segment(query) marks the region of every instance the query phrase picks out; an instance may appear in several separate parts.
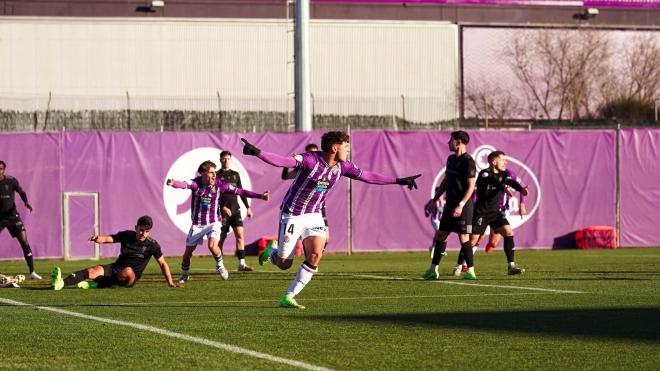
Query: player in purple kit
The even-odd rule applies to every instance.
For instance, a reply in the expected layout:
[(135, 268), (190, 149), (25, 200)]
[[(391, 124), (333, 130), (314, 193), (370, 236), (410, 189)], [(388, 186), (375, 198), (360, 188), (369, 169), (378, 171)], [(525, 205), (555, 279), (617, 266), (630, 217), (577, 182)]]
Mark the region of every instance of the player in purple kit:
[(7, 228), (11, 236), (17, 239), (23, 251), (24, 256), (30, 272), (29, 278), (34, 279), (41, 279), (42, 277), (35, 272), (32, 252), (27, 239), (27, 233), (24, 225), (16, 208), (14, 197), (14, 193), (18, 193), (26, 208), (32, 213), (32, 207), (29, 203), (25, 192), (21, 187), (17, 179), (11, 176), (5, 175), (6, 163), (0, 159), (0, 233), (3, 229)]
[(279, 302), (280, 307), (305, 309), (293, 298), (300, 293), (316, 272), (323, 253), (326, 239), (326, 228), (321, 213), (328, 193), (342, 176), (372, 184), (395, 184), (406, 185), (409, 189), (417, 188), (415, 181), (420, 175), (402, 178), (389, 177), (361, 170), (348, 160), (350, 136), (344, 132), (335, 131), (323, 134), (321, 141), (321, 151), (300, 154), (293, 157), (286, 157), (260, 150), (245, 139), (241, 139), (245, 144), (243, 154), (256, 156), (266, 163), (275, 166), (299, 169), (301, 173), (297, 176), (284, 198), (281, 205), (277, 248), (267, 249), (259, 256), (260, 265), (269, 260), (283, 270), (289, 269), (293, 262), (295, 245), (298, 238), (302, 237), (306, 257), (289, 288)]
[(227, 193), (250, 198), (259, 198), (263, 200), (268, 200), (269, 196), (268, 190), (260, 194), (231, 186), (216, 177), (216, 165), (211, 161), (205, 161), (197, 167), (200, 176), (188, 181), (167, 180), (167, 185), (180, 189), (188, 189), (192, 191), (191, 211), (192, 224), (186, 240), (186, 249), (182, 259), (180, 284), (185, 284), (189, 278), (190, 260), (197, 245), (201, 244), (204, 236), (208, 238), (208, 247), (216, 261), (216, 270), (224, 281), (230, 277), (224, 265), (222, 251), (218, 244), (221, 231), (221, 215), (218, 205), (222, 195)]

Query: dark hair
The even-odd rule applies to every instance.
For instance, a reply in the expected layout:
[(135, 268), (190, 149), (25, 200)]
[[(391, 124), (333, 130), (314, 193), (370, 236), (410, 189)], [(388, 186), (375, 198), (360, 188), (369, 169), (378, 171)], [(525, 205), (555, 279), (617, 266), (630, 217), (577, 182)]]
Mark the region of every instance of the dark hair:
[(305, 150), (306, 152), (310, 152), (314, 150), (314, 149), (318, 150), (318, 146), (312, 142), (305, 147)]
[(221, 158), (225, 156), (229, 156), (232, 157), (232, 155), (230, 151), (224, 150), (220, 153), (220, 156), (219, 157)]
[(141, 216), (137, 221), (137, 225), (140, 226), (142, 226), (148, 229), (150, 229), (153, 227), (153, 223), (152, 218), (148, 215), (143, 215), (145, 216)]
[(198, 168), (198, 173), (202, 174), (208, 171), (210, 167), (218, 168), (214, 162), (208, 160), (201, 163)]
[(340, 131), (334, 131), (332, 132), (328, 132), (324, 134), (321, 139), (321, 147), (322, 151), (327, 152), (331, 151), (332, 145), (350, 141), (350, 136), (346, 132)]
[(0, 160), (0, 165), (1, 165), (6, 168), (6, 163), (4, 161)]
[(498, 157), (501, 156), (505, 155), (506, 154), (502, 151), (496, 150), (497, 151), (492, 151), (488, 156), (488, 160), (489, 164)]
[(460, 130), (459, 131), (455, 131), (451, 133), (451, 138), (454, 140), (460, 140), (462, 143), (467, 145), (469, 142), (470, 138), (468, 133), (464, 131)]

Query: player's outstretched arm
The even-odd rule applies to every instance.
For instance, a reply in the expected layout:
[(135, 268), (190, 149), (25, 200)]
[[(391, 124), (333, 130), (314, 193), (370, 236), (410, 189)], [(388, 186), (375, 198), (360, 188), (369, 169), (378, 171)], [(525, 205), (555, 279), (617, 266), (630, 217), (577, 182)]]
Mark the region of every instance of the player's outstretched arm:
[(98, 235), (92, 235), (89, 239), (88, 241), (91, 242), (100, 243), (98, 244), (107, 243), (114, 243), (112, 236), (106, 235), (108, 236)]
[(248, 155), (255, 156), (259, 158), (263, 161), (273, 166), (291, 168), (295, 167), (297, 163), (295, 159), (291, 157), (287, 157), (272, 153), (260, 150), (256, 147), (243, 138), (240, 139), (244, 143), (243, 154)]
[(385, 185), (392, 184), (396, 184), (408, 186), (408, 189), (417, 188), (415, 180), (422, 175), (420, 174), (409, 177), (401, 178), (397, 178), (389, 176), (382, 175), (374, 172), (366, 171), (362, 170), (356, 177), (350, 174), (345, 174), (349, 177), (356, 180), (362, 181), (369, 184)]
[(170, 186), (177, 189), (192, 189), (194, 182), (190, 184), (184, 181), (180, 181), (172, 179), (167, 179), (166, 184), (168, 186)]
[[(240, 196), (244, 196), (250, 198), (257, 198), (265, 201), (269, 200), (269, 191), (266, 191), (262, 193), (253, 192), (248, 190), (238, 188), (234, 188), (233, 193), (234, 193)], [(232, 191), (229, 191), (229, 193), (232, 193)]]
[(172, 278), (169, 266), (168, 265), (165, 260), (164, 256), (159, 257), (157, 261), (160, 267), (162, 273), (167, 282), (169, 287), (177, 288), (181, 286), (175, 284)]

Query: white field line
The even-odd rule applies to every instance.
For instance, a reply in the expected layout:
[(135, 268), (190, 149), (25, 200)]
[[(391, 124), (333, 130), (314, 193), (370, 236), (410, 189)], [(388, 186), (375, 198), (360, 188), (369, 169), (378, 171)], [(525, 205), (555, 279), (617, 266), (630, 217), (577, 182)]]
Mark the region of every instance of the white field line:
[[(586, 293), (581, 291), (567, 290), (562, 290), (541, 288), (520, 286), (500, 285), (495, 285), (472, 283), (449, 280), (435, 280), (434, 283), (471, 286), (501, 288), (536, 291), (570, 294), (581, 294)], [(340, 276), (386, 280), (415, 281), (423, 280), (421, 278), (399, 277), (384, 276), (363, 274), (347, 273), (336, 273), (318, 273), (315, 275), (324, 276), (322, 275), (331, 276)], [(285, 272), (254, 272), (250, 274), (260, 273), (277, 274), (285, 274)], [(197, 269), (201, 271), (206, 269)]]
[[(586, 292), (568, 290), (561, 290), (530, 287), (521, 286), (499, 285), (494, 285), (473, 283), (443, 280), (434, 280), (433, 283), (457, 285), (500, 288), (524, 290), (548, 292), (571, 294), (581, 294)], [(415, 278), (395, 277), (360, 274), (348, 274), (334, 273), (336, 275), (365, 278), (388, 280), (415, 281), (423, 280), (420, 278)]]
[(124, 321), (111, 319), (89, 315), (46, 306), (37, 306), (8, 299), (0, 298), (0, 303), (10, 304), (10, 305), (31, 307), (60, 314), (104, 323), (134, 328), (140, 330), (174, 338), (194, 343), (201, 344), (237, 354), (250, 356), (256, 358), (309, 370), (328, 371), (329, 369), (299, 361), (284, 358), (258, 352), (244, 348), (211, 340), (183, 334), (151, 326)]

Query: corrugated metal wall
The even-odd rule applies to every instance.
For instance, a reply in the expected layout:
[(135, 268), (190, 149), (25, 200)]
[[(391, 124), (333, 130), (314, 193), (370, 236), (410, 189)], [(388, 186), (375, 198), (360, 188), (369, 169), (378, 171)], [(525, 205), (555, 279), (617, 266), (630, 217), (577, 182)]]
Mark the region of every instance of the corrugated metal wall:
[[(50, 109), (138, 109), (241, 110), (286, 111), (292, 109), (293, 71), (292, 23), (276, 20), (147, 20), (68, 18), (12, 18), (0, 18), (0, 64), (4, 77), (0, 82), (0, 109), (40, 110), (51, 92)], [(317, 114), (373, 114), (405, 116), (408, 120), (433, 121), (455, 118), (458, 114), (456, 95), (458, 63), (457, 26), (438, 22), (373, 22), (313, 21), (311, 25), (312, 90), (314, 95), (314, 109)]]

